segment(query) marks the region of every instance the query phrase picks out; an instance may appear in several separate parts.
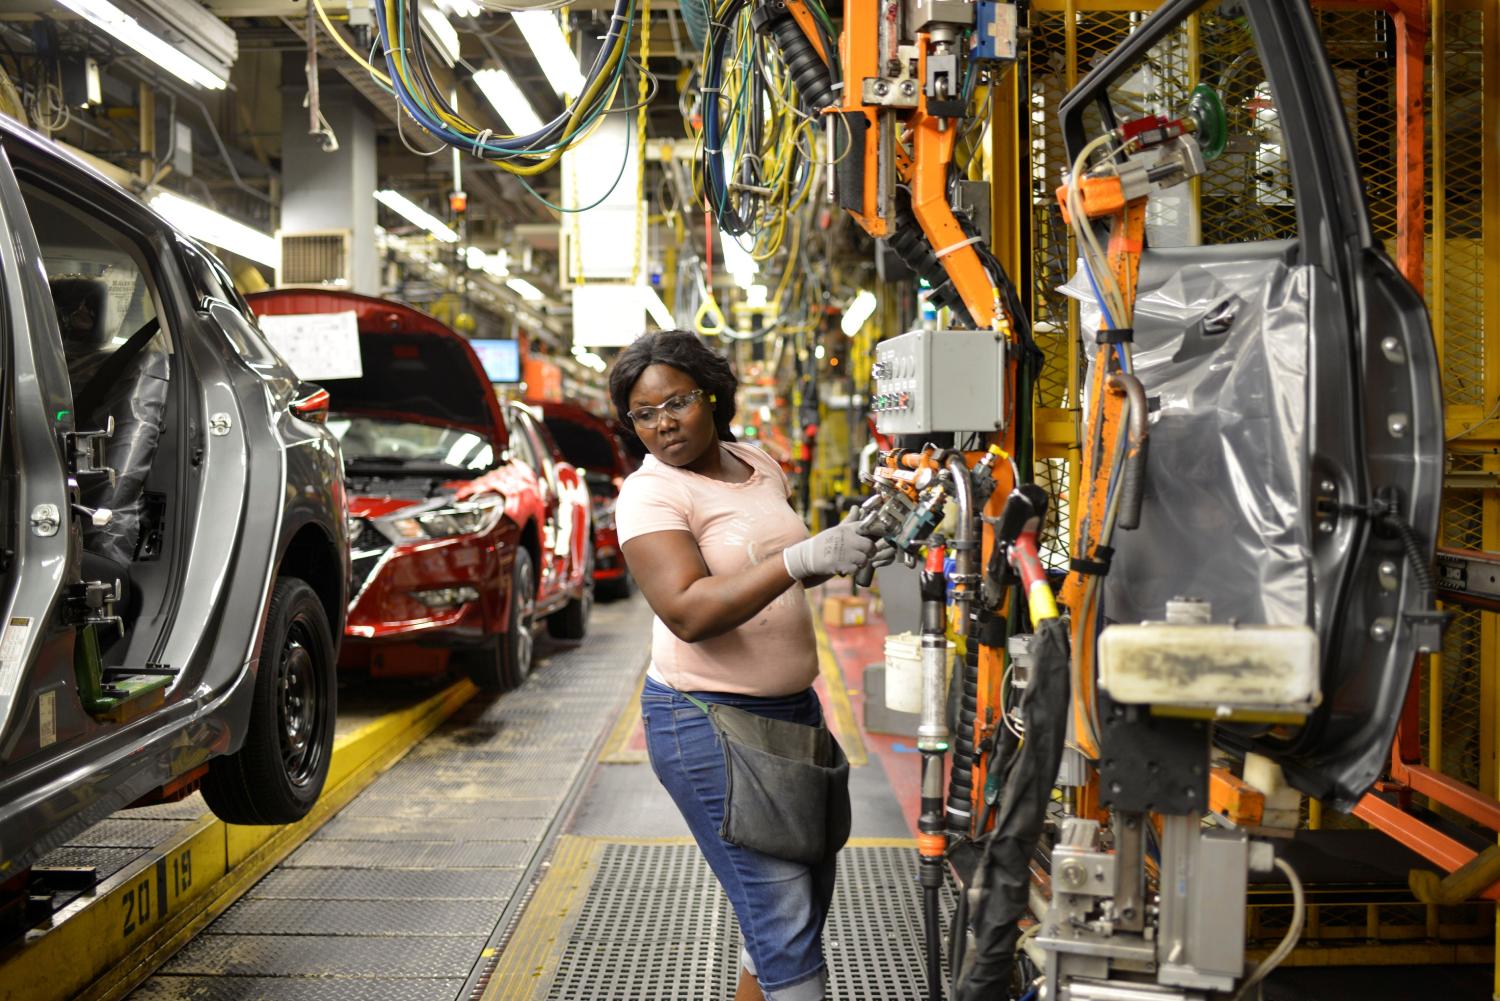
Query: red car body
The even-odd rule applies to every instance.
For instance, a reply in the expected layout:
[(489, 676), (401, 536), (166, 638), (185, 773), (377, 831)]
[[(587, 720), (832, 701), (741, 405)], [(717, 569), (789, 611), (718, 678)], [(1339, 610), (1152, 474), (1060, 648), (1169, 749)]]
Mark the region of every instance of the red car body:
[[(590, 510), (583, 478), (568, 464), (558, 464), (545, 479), (514, 453), (503, 411), (469, 342), (437, 320), (404, 304), (338, 291), (287, 289), (254, 294), (249, 303), (259, 315), (355, 313), (364, 375), (321, 382), (331, 395), (329, 423), (341, 436), (349, 498), (353, 580), (340, 666), (386, 677), (434, 674), (447, 670), (454, 649), (473, 653), (497, 686), (518, 682), (530, 666), (530, 628), (542, 618), (591, 599), (588, 568)], [(519, 643), (515, 624), (524, 623), (525, 659), (521, 667), (497, 668), (481, 652)], [(521, 593), (519, 608), (533, 611), (517, 619), (512, 606), (517, 600), (512, 571), (522, 550), (529, 554), (531, 594)]]
[(575, 404), (527, 400), (528, 408), (540, 416), (565, 459), (582, 471), (591, 495), (594, 521), (594, 582), (619, 595), (626, 591), (627, 572), (620, 548), (614, 520), (614, 506), (624, 479), (640, 465), (639, 455), (631, 451), (626, 433), (616, 421), (599, 417)]

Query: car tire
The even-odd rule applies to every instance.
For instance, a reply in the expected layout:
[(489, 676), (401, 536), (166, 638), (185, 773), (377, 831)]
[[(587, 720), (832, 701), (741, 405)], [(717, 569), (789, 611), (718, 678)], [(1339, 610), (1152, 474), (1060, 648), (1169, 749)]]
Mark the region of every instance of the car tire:
[(333, 751), (336, 710), (336, 648), (323, 604), (310, 586), (296, 577), (277, 578), (268, 607), (260, 664), (255, 675), (252, 707), (244, 743), (237, 752), (213, 759), (200, 787), (208, 807), (222, 820), (231, 824), (270, 825), (291, 823), (305, 817), (322, 793)]
[(557, 639), (578, 641), (585, 638), (594, 601), (594, 545), (588, 544), (580, 594), (560, 610), (547, 618), (549, 634)]
[(505, 691), (519, 686), (530, 673), (533, 662), (536, 588), (530, 552), (523, 547), (517, 550), (512, 564), (508, 614), (505, 632), (468, 658), (467, 675), (481, 690), (493, 692)]
[(616, 601), (628, 599), (634, 591), (634, 582), (628, 571), (619, 577), (596, 583), (596, 595), (600, 600), (611, 601)]

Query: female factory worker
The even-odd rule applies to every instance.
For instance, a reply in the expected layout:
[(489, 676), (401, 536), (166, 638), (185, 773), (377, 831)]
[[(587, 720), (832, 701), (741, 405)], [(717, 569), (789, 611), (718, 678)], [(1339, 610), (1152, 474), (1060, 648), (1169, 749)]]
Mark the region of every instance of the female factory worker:
[(650, 451), (643, 465), (624, 482), (616, 507), (616, 523), (627, 565), (656, 615), (650, 668), (641, 698), (651, 767), (675, 802), (736, 911), (744, 943), (736, 1001), (811, 1001), (822, 997), (826, 975), (820, 939), (834, 884), (833, 856), (813, 867), (728, 844), (720, 835), (726, 792), (724, 756), (709, 718), (686, 695), (805, 725), (821, 725), (821, 705), (810, 687), (818, 672), (813, 626), (803, 586), (855, 570), (872, 556), (872, 544), (846, 523), (811, 537), (788, 501), (788, 484), (777, 463), (756, 447), (735, 442), (729, 427), (735, 408), (736, 380), (727, 361), (692, 333), (673, 331), (642, 336), (620, 355), (610, 375), (610, 391), (615, 410)]

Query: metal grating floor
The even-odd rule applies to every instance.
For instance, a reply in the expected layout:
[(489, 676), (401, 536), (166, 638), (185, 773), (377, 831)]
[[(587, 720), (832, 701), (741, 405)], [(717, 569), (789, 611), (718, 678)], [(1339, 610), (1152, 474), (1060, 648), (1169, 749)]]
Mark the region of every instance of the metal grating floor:
[(130, 996), (140, 1001), (174, 998), (198, 1001), (345, 1001), (453, 1001), (463, 987), (512, 895), (524, 891), (523, 874), (575, 782), (593, 763), (588, 752), (629, 695), (642, 666), (650, 621), (639, 600), (596, 607), (587, 641), (575, 646), (542, 646), (537, 670), (520, 689), (494, 698), (478, 697), (372, 784)]
[[(739, 933), (732, 910), (694, 844), (643, 845), (613, 844), (606, 846), (546, 997), (550, 1001), (731, 999), (738, 971)], [(824, 941), (830, 976), (827, 997), (834, 1001), (923, 1001), (925, 993), (921, 940), (921, 905), (916, 852), (909, 848), (853, 846), (840, 853), (838, 883)], [(951, 885), (944, 892), (944, 927), (956, 904)]]

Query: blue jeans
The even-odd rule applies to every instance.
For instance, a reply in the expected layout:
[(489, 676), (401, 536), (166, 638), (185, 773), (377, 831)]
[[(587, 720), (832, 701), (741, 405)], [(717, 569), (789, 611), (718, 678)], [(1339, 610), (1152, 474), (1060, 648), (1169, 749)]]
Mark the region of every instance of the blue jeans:
[[(676, 804), (735, 911), (743, 937), (742, 963), (757, 979), (768, 1001), (815, 1001), (822, 998), (826, 977), (821, 938), (834, 887), (835, 863), (834, 857), (813, 868), (726, 843), (718, 834), (723, 820), (726, 785), (723, 752), (708, 716), (678, 692), (648, 677), (640, 698), (651, 767)], [(691, 693), (703, 701), (729, 705), (767, 717), (810, 725), (822, 723), (822, 710), (816, 694), (810, 689), (792, 696), (773, 698), (702, 692)]]

